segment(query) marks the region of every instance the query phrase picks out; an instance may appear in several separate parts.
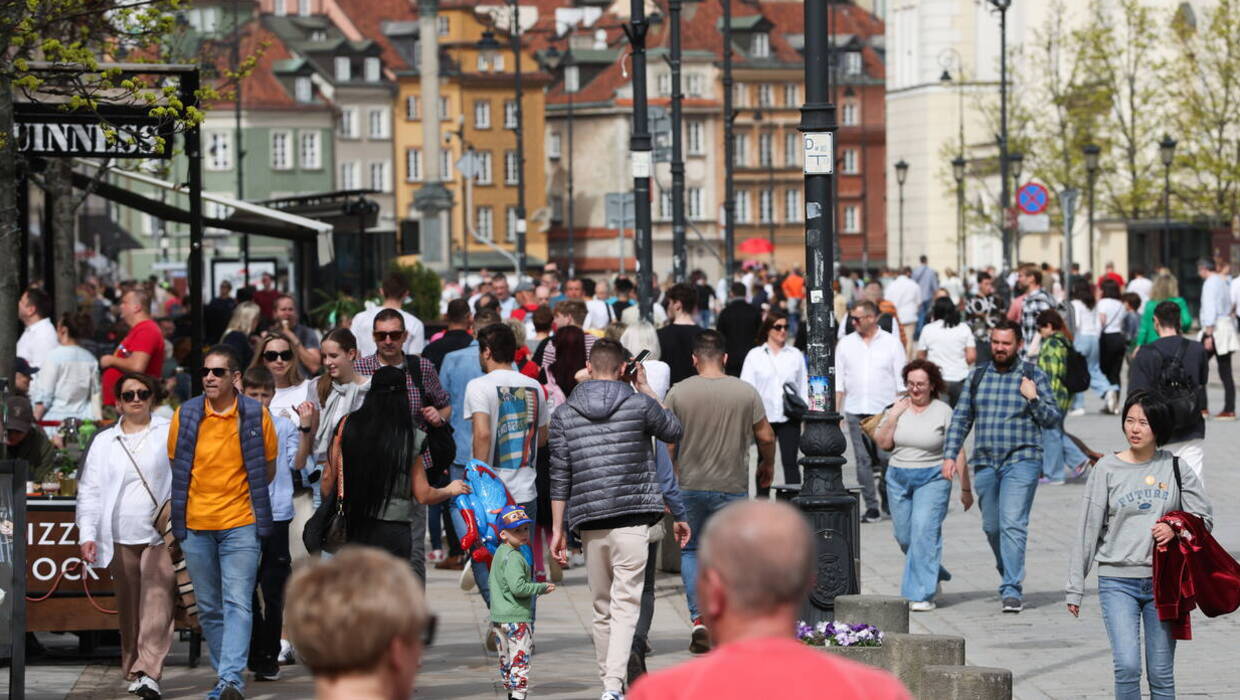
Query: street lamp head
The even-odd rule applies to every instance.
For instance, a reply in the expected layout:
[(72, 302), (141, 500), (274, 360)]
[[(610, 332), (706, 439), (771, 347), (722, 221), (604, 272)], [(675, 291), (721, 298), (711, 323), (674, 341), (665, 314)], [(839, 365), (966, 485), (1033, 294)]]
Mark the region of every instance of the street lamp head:
[(943, 83), (949, 83), (953, 81), (953, 78), (949, 70), (944, 69), (939, 79)]
[(1013, 178), (1019, 182), (1021, 175), (1023, 163), (1023, 154), (1017, 152), (1008, 154), (1009, 164)]
[(967, 160), (962, 156), (958, 156), (952, 160), (953, 177), (957, 183), (961, 183), (965, 179)]
[(852, 86), (846, 86), (844, 92), (844, 96), (850, 98), (855, 97), (857, 93)]
[(1097, 144), (1090, 143), (1083, 146), (1082, 150), (1085, 160), (1085, 167), (1088, 173), (1093, 173), (1098, 171), (1101, 149)]
[(907, 162), (902, 159), (895, 164), (895, 166), (898, 184), (902, 186), (906, 181), (909, 165)]
[(476, 48), (485, 52), (497, 52), (502, 48), (501, 44), (496, 40), (494, 32), (490, 30), (485, 30), (482, 35), (481, 39), (476, 44)]
[(1170, 167), (1173, 162), (1177, 141), (1165, 134), (1163, 139), (1159, 145), (1161, 160), (1164, 166)]
[(763, 113), (760, 109), (754, 111), (753, 118), (754, 122), (759, 122), (763, 121), (764, 117)]
[(1009, 8), (1011, 4), (1011, 0), (989, 0), (989, 3), (997, 9), (1001, 11), (1005, 11)]

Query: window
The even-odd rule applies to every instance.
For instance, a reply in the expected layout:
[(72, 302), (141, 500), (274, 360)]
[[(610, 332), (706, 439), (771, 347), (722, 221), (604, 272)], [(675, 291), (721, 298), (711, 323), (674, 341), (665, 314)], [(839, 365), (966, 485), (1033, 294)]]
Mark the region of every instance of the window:
[(657, 77), (657, 94), (660, 96), (668, 96), (671, 94), (672, 86), (672, 82), (670, 73), (660, 73)]
[(354, 107), (344, 108), (340, 112), (339, 135), (343, 138), (359, 138), (359, 118), (358, 109)]
[(842, 105), (841, 112), (841, 124), (844, 126), (854, 126), (859, 123), (858, 114), (858, 105), (854, 102), (847, 102)]
[(565, 89), (567, 92), (574, 93), (578, 91), (580, 87), (580, 76), (579, 67), (575, 65), (570, 65), (565, 70)]
[(406, 120), (420, 120), (419, 96), (411, 95), (406, 97)]
[(276, 16), (285, 16), (287, 12), (286, 7), (286, 0), (275, 0), (273, 8), (273, 14)]
[(504, 155), (505, 184), (512, 185), (518, 184), (519, 176), (519, 170), (517, 154), (515, 151), (507, 150)]
[(857, 75), (862, 73), (863, 62), (861, 53), (858, 51), (851, 51), (844, 54), (844, 65), (845, 73), (849, 75)]
[(770, 223), (774, 221), (774, 192), (770, 189), (764, 189), (759, 192), (759, 218), (762, 223)]
[(452, 152), (446, 148), (439, 150), (440, 162), (440, 181), (448, 181), (452, 179)]
[(858, 174), (858, 155), (856, 149), (849, 149), (844, 149), (842, 155), (842, 172), (845, 174)]
[(232, 133), (225, 131), (210, 131), (207, 137), (207, 158), (206, 165), (208, 170), (228, 170), (232, 168)]
[(295, 77), (294, 84), (295, 99), (299, 102), (306, 103), (313, 101), (313, 92), (311, 78), (307, 76)]
[(504, 55), (497, 52), (492, 58), (491, 70), (495, 72), (502, 72), (505, 66)]
[(377, 161), (369, 163), (369, 188), (382, 192), (388, 192), (391, 190), (390, 173), (390, 161)]
[(564, 198), (560, 195), (553, 194), (548, 196), (548, 207), (550, 210), (551, 222), (556, 225), (564, 222)]
[(672, 215), (672, 192), (667, 189), (661, 189), (658, 204), (658, 208), (656, 218), (660, 220), (669, 220)]
[(299, 132), (299, 164), (302, 169), (316, 170), (322, 167), (321, 133), (317, 130), (305, 130)]
[(689, 97), (700, 97), (703, 93), (703, 76), (699, 73), (688, 73), (686, 77), (686, 90)]
[(476, 100), (474, 106), (474, 127), (477, 129), (487, 129), (491, 128), (491, 104), (490, 100)]
[(419, 182), (423, 180), (422, 159), (422, 153), (420, 148), (406, 148), (406, 180), (409, 182)]
[(311, 15), (311, 0), (298, 0), (298, 14), (303, 17)]
[(745, 190), (739, 190), (735, 192), (734, 207), (734, 215), (736, 223), (751, 223), (751, 217), (749, 192)]
[(796, 222), (801, 221), (800, 202), (800, 190), (794, 188), (785, 190), (784, 197), (784, 220), (787, 222)]
[(278, 130), (271, 133), (271, 139), (270, 143), (271, 147), (270, 162), (271, 168), (277, 170), (287, 170), (292, 168), (292, 155), (291, 151), (292, 147), (292, 132)]
[(795, 83), (785, 83), (783, 87), (784, 99), (784, 104), (787, 106), (797, 106), (799, 103), (799, 94), (798, 85)]
[(843, 208), (843, 223), (842, 228), (844, 233), (860, 233), (859, 212), (857, 205), (848, 205)]
[(742, 133), (736, 133), (733, 135), (734, 141), (734, 165), (737, 167), (745, 167), (747, 164), (748, 138), (748, 134)]
[(343, 190), (352, 190), (360, 188), (360, 172), (359, 163), (351, 161), (340, 163), (340, 176), (339, 187)]
[(364, 61), (364, 79), (368, 82), (379, 82), (381, 79), (381, 60), (377, 57), (367, 57)]
[(747, 106), (747, 86), (743, 83), (738, 82), (733, 84), (733, 97), (734, 107), (743, 107)]
[(477, 183), (483, 185), (488, 185), (493, 184), (493, 171), (492, 154), (490, 151), (482, 150), (476, 152), (478, 172)]
[(325, 31), (320, 29), (311, 31), (310, 36), (310, 40), (313, 42), (325, 42), (327, 39), (327, 35)]
[(450, 109), (450, 105), (449, 98), (442, 95), (439, 99), (439, 117), (441, 121), (449, 119)]
[(505, 240), (510, 241), (515, 241), (517, 232), (517, 212), (515, 207), (508, 205), (505, 209)]
[(443, 15), (437, 15), (437, 30), (439, 37), (448, 36), (450, 32), (450, 17)]
[(700, 120), (690, 120), (686, 122), (686, 150), (688, 155), (705, 155), (704, 139), (705, 123)]
[(491, 206), (478, 206), (476, 212), (476, 234), (481, 238), (485, 240), (493, 240), (493, 212)]
[(801, 146), (799, 134), (795, 132), (790, 132), (785, 134), (784, 145), (784, 164), (787, 166), (796, 166), (799, 162), (799, 150)]
[(701, 187), (686, 187), (686, 217), (693, 220), (701, 220), (703, 217), (703, 192)]
[(769, 36), (765, 33), (754, 33), (752, 40), (752, 56), (756, 58), (766, 58), (770, 56), (770, 41)]
[(517, 126), (517, 103), (513, 100), (506, 100), (504, 104), (504, 129), (515, 129)]
[(390, 124), (389, 113), (386, 108), (369, 109), (368, 116), (368, 123), (369, 137), (373, 139), (385, 139), (390, 138)]
[(772, 106), (774, 103), (773, 94), (774, 96), (774, 87), (770, 84), (759, 84), (757, 93), (758, 101), (758, 106), (765, 107)]
[(547, 151), (548, 157), (552, 159), (559, 159), (561, 156), (561, 137), (560, 132), (556, 131), (551, 132), (548, 142)]
[(485, 52), (480, 52), (477, 56), (477, 71), (480, 73), (485, 73), (490, 72), (490, 62), (488, 56)]
[(351, 59), (346, 56), (338, 56), (334, 58), (335, 80), (339, 82), (346, 82), (351, 80)]
[(770, 132), (764, 132), (759, 135), (759, 151), (760, 165), (764, 167), (768, 167), (773, 165), (773, 148), (774, 134)]

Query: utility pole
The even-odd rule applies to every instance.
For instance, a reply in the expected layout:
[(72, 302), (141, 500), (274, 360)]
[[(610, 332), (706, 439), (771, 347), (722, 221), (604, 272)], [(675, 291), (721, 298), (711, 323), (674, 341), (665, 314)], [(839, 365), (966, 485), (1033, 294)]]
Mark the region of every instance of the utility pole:
[(525, 273), (526, 263), (526, 213), (523, 130), (523, 87), (522, 82), (520, 22), (518, 0), (509, 0), (512, 12), (512, 24), (510, 31), (512, 47), (514, 53), (515, 123), (515, 130), (517, 173), (516, 242), (516, 276), (519, 284)]
[(841, 477), (846, 443), (839, 426), (841, 418), (835, 405), (836, 379), (834, 365), (837, 322), (833, 314), (833, 281), (837, 232), (831, 193), (835, 171), (836, 108), (829, 101), (829, 0), (804, 0), (805, 72), (805, 97), (799, 129), (803, 135), (806, 218), (805, 242), (807, 297), (807, 354), (809, 362), (809, 407), (800, 441), (805, 484), (793, 502), (807, 516), (815, 533), (816, 584), (803, 608), (802, 617), (811, 623), (833, 619), (835, 596), (859, 592), (859, 517), (856, 500), (845, 488)]
[[(243, 146), (242, 115), (243, 79), (237, 78), (234, 105), (234, 131), (235, 153), (236, 197), (239, 201), (244, 199), (244, 173), (243, 164), (245, 152)], [(232, 0), (234, 31), (234, 40), (232, 48), (232, 67), (234, 72), (239, 71), (240, 61), (240, 46), (242, 39), (242, 25), (239, 0)], [(243, 286), (250, 286), (250, 236), (246, 233), (241, 233), (241, 252), (243, 276)]]
[(685, 169), (683, 153), (682, 114), (682, 67), (681, 20), (682, 0), (669, 0), (670, 29), (671, 105), (672, 149), (671, 174), (672, 180), (673, 280), (678, 283), (687, 281), (686, 221), (685, 214)]
[(1009, 178), (1008, 98), (1006, 36), (1006, 13), (1013, 0), (988, 0), (1000, 13), (1000, 117), (999, 158), (1001, 189), (1000, 196), (1004, 271), (1012, 269), (1013, 261), (1013, 232), (1009, 224), (1008, 210), (1011, 206), (1011, 194)]
[(735, 265), (735, 210), (734, 187), (735, 151), (733, 127), (735, 116), (733, 110), (733, 102), (731, 0), (720, 0), (723, 8), (723, 118), (725, 157), (724, 230), (725, 248), (724, 277), (730, 281)]
[(631, 165), (634, 185), (635, 235), (640, 314), (643, 320), (652, 321), (652, 254), (650, 184), (653, 168), (652, 138), (649, 132), (647, 105), (646, 74), (646, 37), (648, 25), (644, 12), (644, 0), (631, 0), (631, 22), (623, 27), (632, 47), (633, 124), (630, 143)]

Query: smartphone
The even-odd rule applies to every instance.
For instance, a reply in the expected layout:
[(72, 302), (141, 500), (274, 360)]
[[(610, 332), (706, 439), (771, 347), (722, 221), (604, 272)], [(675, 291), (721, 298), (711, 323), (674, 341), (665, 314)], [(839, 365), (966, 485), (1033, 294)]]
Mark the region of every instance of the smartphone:
[(649, 356), (650, 352), (649, 350), (643, 350), (634, 358), (629, 363), (625, 372), (625, 377), (631, 379), (635, 376), (637, 365), (643, 362)]

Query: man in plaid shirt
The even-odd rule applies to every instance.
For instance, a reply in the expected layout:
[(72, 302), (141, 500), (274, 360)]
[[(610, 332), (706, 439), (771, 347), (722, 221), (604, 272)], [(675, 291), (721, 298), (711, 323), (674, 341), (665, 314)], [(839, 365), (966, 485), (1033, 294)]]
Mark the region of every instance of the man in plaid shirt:
[(1056, 308), (1056, 301), (1042, 288), (1043, 278), (1043, 272), (1032, 265), (1022, 269), (1020, 276), (1020, 281), (1026, 292), (1023, 299), (1021, 314), (1021, 339), (1024, 345), (1023, 356), (1028, 359), (1037, 354), (1033, 352), (1035, 340), (1039, 337), (1038, 332), (1037, 317), (1043, 311)]
[[(376, 315), (373, 322), (373, 336), (377, 349), (377, 354), (359, 358), (354, 365), (355, 371), (364, 376), (374, 375), (382, 366), (393, 366), (406, 370), (406, 381), (412, 419), (416, 428), (426, 431), (429, 427), (442, 425), (449, 420), (451, 413), (450, 397), (443, 389), (434, 366), (430, 361), (415, 355), (407, 356), (420, 363), (422, 384), (426, 392), (424, 396), (408, 369), (403, 348), (407, 334), (403, 317), (397, 309), (385, 308)], [(427, 509), (423, 504), (415, 504), (411, 529), (412, 544), (411, 563), (418, 576), (425, 581), (425, 543)], [(429, 451), (421, 455), (423, 466), (428, 469), (432, 466)]]
[[(1016, 324), (1005, 319), (996, 323), (991, 332), (992, 363), (980, 366), (972, 372), (956, 405), (944, 448), (944, 455), (954, 456), (959, 453), (970, 430), (977, 426), (974, 451), (970, 459), (974, 467), (974, 483), (983, 519), (983, 529), (994, 553), (1002, 581), (999, 590), (1004, 612), (1018, 613), (1023, 609), (1022, 586), (1029, 514), (1042, 468), (1043, 430), (1057, 426), (1061, 413), (1056, 404), (1046, 373), (1032, 364), (1020, 360), (1021, 336)], [(943, 466), (943, 477), (949, 480), (954, 477), (958, 466), (954, 457), (946, 457)]]

